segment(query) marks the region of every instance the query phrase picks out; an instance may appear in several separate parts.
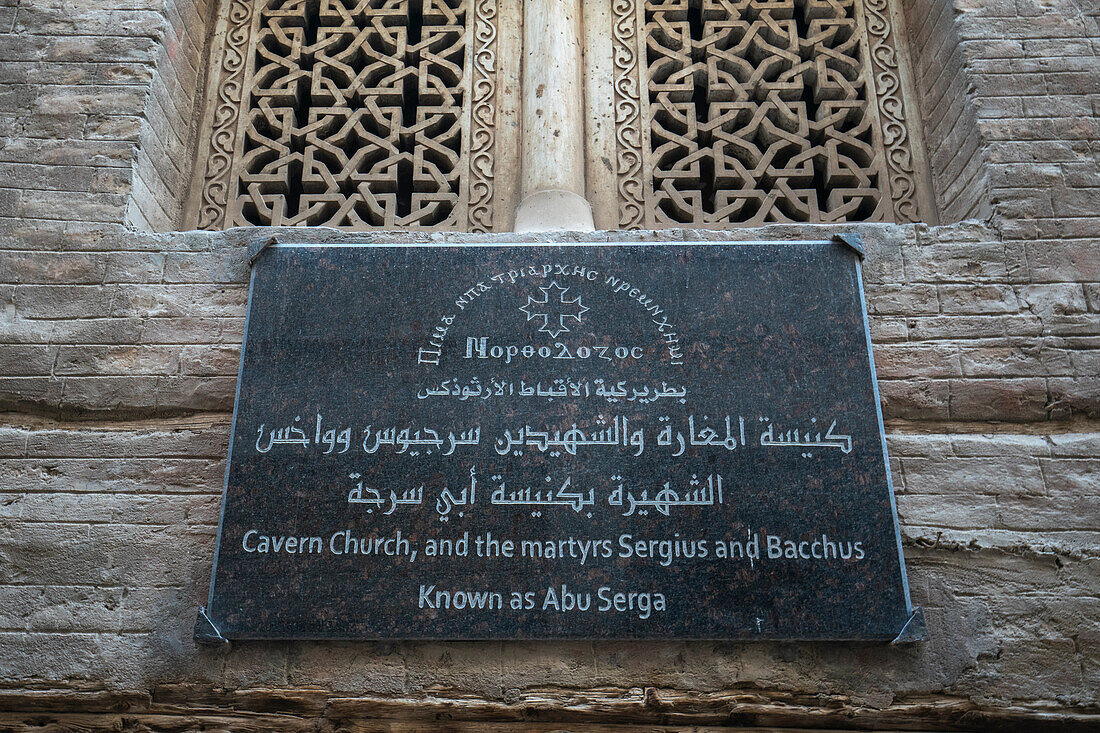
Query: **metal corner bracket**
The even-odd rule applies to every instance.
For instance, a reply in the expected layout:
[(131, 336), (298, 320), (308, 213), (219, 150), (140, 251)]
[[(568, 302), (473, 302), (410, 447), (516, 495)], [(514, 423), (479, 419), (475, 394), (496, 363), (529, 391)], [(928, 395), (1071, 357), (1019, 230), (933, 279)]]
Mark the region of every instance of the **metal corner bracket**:
[(276, 236), (272, 236), (265, 239), (258, 239), (252, 242), (248, 246), (248, 261), (249, 267), (252, 267), (263, 252), (269, 247), (278, 243)]
[(832, 238), (833, 242), (846, 247), (854, 252), (861, 261), (865, 258), (865, 251), (863, 245), (862, 237), (859, 233), (851, 232), (849, 233), (841, 233), (835, 234)]
[(897, 645), (909, 644), (917, 642), (928, 641), (929, 637), (924, 615), (922, 608), (918, 606), (913, 608), (910, 616), (899, 633), (890, 644)]
[(194, 640), (199, 644), (209, 646), (224, 646), (230, 643), (229, 639), (223, 636), (207, 613), (205, 606), (200, 606), (197, 616), (194, 629)]

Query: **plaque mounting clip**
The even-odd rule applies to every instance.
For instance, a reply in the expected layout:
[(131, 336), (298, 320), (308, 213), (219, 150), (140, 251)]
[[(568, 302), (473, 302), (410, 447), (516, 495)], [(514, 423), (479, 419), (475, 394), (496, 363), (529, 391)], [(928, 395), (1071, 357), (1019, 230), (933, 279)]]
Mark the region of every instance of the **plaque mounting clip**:
[(899, 633), (891, 643), (891, 645), (896, 645), (909, 644), (921, 641), (927, 641), (929, 638), (927, 628), (923, 611), (921, 607), (917, 606), (913, 608), (909, 618)]
[(206, 606), (200, 606), (197, 617), (194, 630), (194, 640), (199, 644), (211, 646), (220, 645), (224, 646), (230, 643), (229, 639), (223, 636), (207, 613)]
[(265, 239), (258, 239), (252, 242), (248, 246), (248, 261), (249, 267), (252, 267), (263, 252), (270, 246), (278, 244), (277, 237), (272, 236)]
[(859, 233), (851, 232), (849, 233), (840, 233), (836, 234), (832, 237), (832, 241), (849, 249), (855, 253), (861, 261), (865, 258), (865, 253), (862, 241), (862, 237)]

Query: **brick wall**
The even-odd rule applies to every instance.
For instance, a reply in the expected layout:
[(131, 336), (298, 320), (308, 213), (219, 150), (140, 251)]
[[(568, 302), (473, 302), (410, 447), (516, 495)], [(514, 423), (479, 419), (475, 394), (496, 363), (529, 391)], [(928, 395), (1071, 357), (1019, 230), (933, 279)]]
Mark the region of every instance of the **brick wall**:
[(40, 220), (47, 229), (63, 222), (122, 223), (148, 230), (175, 229), (189, 178), (195, 101), (201, 74), (209, 0), (0, 0), (0, 218), (15, 218), (25, 223)]
[(910, 73), (920, 104), (929, 165), (941, 220), (948, 223), (971, 218), (983, 218), (988, 215), (989, 193), (986, 141), (982, 137), (977, 124), (974, 95), (965, 49), (958, 36), (955, 10), (952, 4), (943, 0), (913, 0), (904, 4), (912, 62)]
[[(245, 245), (271, 231), (136, 233), (123, 225), (165, 229), (179, 211), (164, 194), (187, 176), (186, 88), (200, 71), (171, 45), (199, 48), (202, 3), (184, 10), (0, 0), (0, 136), (0, 659), (0, 729), (60, 724), (87, 729), (186, 729), (200, 725), (302, 730), (319, 716), (331, 727), (396, 718), (510, 722), (520, 729), (555, 729), (571, 722), (965, 729), (1086, 729), (1100, 724), (1100, 284), (1096, 104), (1100, 100), (1096, 17), (1071, 2), (959, 5), (923, 0), (906, 5), (942, 219), (982, 218), (941, 227), (866, 225), (868, 301), (913, 600), (926, 608), (933, 640), (913, 647), (766, 643), (240, 644), (229, 650), (198, 650), (190, 640), (194, 617), (208, 587), (246, 295)], [(828, 233), (811, 227), (772, 227), (732, 234), (740, 238), (805, 237)], [(333, 232), (299, 231), (288, 236), (322, 241), (349, 239)], [(723, 235), (673, 231), (639, 236), (716, 238)], [(950, 102), (929, 101), (938, 87)], [(381, 234), (355, 240), (399, 241)]]
[(1014, 238), (1085, 238), (1097, 236), (1094, 213), (1100, 208), (1097, 150), (1100, 77), (1097, 67), (1098, 12), (1094, 4), (1065, 0), (914, 0), (904, 3), (913, 59), (911, 73), (919, 94), (933, 179), (944, 223), (997, 214), (1019, 222), (1008, 235)]
[(156, 72), (150, 83), (132, 181), (132, 191), (126, 214), (126, 223), (141, 230), (152, 231), (167, 231), (181, 228), (182, 210), (193, 173), (195, 136), (198, 132), (204, 88), (207, 32), (216, 3), (212, 0), (160, 0), (164, 5), (162, 11), (162, 36), (156, 56)]

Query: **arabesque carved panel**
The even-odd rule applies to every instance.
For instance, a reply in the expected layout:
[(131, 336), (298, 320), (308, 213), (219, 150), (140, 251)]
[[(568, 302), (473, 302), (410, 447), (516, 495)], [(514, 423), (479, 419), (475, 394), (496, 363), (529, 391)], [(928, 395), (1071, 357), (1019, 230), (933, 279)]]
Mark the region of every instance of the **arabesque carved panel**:
[(229, 9), (198, 217), (202, 229), (249, 225), (304, 225), (348, 228), (429, 229), (485, 231), (491, 229), (496, 105), (496, 0), (233, 0)]
[[(933, 221), (935, 211), (922, 163), (919, 128), (906, 96), (902, 41), (889, 0), (610, 0), (606, 8), (586, 12), (587, 44), (610, 44), (607, 61), (594, 63), (585, 83), (610, 102), (605, 112), (589, 112), (591, 190), (609, 192), (592, 200), (602, 227), (633, 229), (687, 226), (721, 228), (782, 222)], [(305, 225), (360, 229), (498, 230), (507, 227), (515, 203), (519, 130), (513, 123), (519, 92), (519, 21), (524, 7), (493, 0), (225, 0), (211, 72), (211, 97), (189, 224), (210, 230), (245, 225)]]
[[(650, 0), (641, 4), (623, 1), (614, 4), (615, 28), (641, 27), (637, 50), (615, 34), (617, 73), (639, 69), (638, 97), (632, 99), (629, 85), (616, 80), (616, 110), (642, 109), (640, 115), (621, 114), (616, 118), (619, 162), (620, 227), (747, 226), (778, 222), (917, 221), (916, 180), (886, 0), (871, 0), (871, 18), (865, 22), (862, 0)], [(639, 153), (629, 141), (642, 139), (643, 165), (628, 165)], [(638, 217), (638, 191), (645, 197), (645, 217)]]

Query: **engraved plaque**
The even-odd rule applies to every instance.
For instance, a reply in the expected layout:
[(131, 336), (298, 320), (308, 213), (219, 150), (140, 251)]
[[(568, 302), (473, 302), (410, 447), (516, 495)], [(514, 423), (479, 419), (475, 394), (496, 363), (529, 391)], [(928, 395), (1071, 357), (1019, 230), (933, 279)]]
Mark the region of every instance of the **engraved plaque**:
[(914, 615), (907, 592), (871, 357), (857, 249), (837, 242), (426, 246), (327, 246), (276, 244), (259, 253), (254, 266), (217, 557), (201, 638), (331, 638), (710, 638), (895, 639)]

